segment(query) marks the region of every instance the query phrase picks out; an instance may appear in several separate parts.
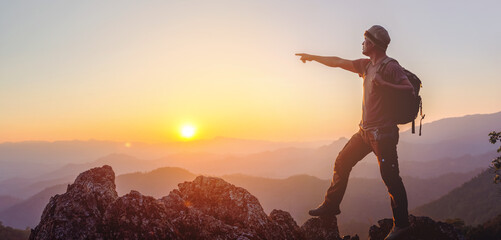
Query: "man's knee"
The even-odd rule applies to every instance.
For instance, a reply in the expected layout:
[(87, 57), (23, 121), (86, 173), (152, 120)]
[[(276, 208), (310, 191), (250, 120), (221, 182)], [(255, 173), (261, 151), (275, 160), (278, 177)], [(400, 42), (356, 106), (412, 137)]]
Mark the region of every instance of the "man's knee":
[(352, 165), (348, 159), (344, 158), (343, 157), (340, 153), (336, 159), (334, 166), (334, 173), (336, 173), (342, 176), (349, 174), (351, 171), (353, 166)]
[(401, 185), (403, 185), (402, 179), (399, 174), (398, 164), (394, 163), (389, 163), (381, 162), (381, 167), (380, 165), (381, 171), (381, 176), (385, 184), (388, 188), (393, 187), (397, 187)]
[(390, 189), (399, 188), (403, 186), (403, 182), (401, 177), (398, 175), (389, 175), (391, 176), (386, 175), (388, 176), (383, 176), (382, 178), (385, 184), (390, 191)]

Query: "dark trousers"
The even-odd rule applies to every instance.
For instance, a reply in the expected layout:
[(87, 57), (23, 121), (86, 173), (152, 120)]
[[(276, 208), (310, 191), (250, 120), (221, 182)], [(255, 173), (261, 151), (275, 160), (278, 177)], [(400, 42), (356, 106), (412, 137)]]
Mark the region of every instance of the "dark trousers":
[(403, 227), (409, 225), (408, 218), (408, 205), (406, 193), (402, 180), (399, 174), (398, 159), (396, 147), (399, 139), (398, 127), (394, 126), (388, 128), (373, 130), (360, 130), (354, 134), (338, 155), (335, 162), (333, 178), (325, 197), (325, 202), (330, 207), (334, 209), (338, 209), (344, 195), (347, 185), (350, 172), (357, 162), (358, 162), (371, 152), (376, 153), (382, 179), (387, 187), (391, 202), (394, 222), (396, 226)]

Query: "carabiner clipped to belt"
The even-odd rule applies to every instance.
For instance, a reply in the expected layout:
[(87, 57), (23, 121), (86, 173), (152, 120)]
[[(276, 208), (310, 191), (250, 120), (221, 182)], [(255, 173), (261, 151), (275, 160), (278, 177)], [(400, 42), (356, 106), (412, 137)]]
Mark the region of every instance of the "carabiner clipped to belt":
[(374, 137), (375, 142), (376, 141), (380, 140), (378, 139), (379, 133), (379, 128), (374, 128), (376, 129), (370, 130)]

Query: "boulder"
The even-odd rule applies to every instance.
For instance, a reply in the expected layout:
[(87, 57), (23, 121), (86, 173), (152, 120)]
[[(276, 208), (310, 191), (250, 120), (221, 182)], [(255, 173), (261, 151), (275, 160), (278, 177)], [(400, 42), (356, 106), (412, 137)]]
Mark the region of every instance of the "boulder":
[(337, 218), (334, 216), (327, 218), (311, 218), (305, 222), (301, 229), (304, 235), (305, 239), (311, 239), (311, 240), (315, 239), (336, 240), (340, 239), (339, 236), (339, 230), (337, 224)]
[[(459, 233), (451, 224), (440, 222), (436, 222), (428, 217), (417, 217), (410, 214), (409, 219), (411, 225), (409, 230), (404, 239), (411, 240), (465, 240), (464, 236)], [(383, 240), (387, 235), (390, 231), (393, 226), (393, 219), (383, 219), (378, 221), (378, 226), (374, 225), (370, 227), (369, 232), (369, 240)]]

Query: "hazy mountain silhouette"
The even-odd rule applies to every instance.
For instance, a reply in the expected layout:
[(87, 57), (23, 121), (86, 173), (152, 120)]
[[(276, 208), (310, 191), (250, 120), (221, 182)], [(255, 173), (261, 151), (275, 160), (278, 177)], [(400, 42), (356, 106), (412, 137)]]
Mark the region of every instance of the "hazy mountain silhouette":
[(472, 155), (477, 155), (485, 153), (494, 149), (492, 145), (488, 143), (488, 133), (495, 131), (501, 131), (501, 112), (489, 114), (480, 114), (468, 115), (460, 117), (447, 118), (424, 124), (422, 136), (412, 135), (409, 130), (402, 132), (400, 139), (399, 150), (400, 158), (413, 161), (429, 161), (449, 157), (454, 158), (469, 154)]
[(76, 164), (87, 163), (104, 156), (115, 153), (121, 153), (133, 156), (141, 156), (141, 158), (150, 160), (159, 158), (178, 153), (203, 152), (212, 154), (229, 155), (242, 155), (271, 150), (288, 147), (314, 148), (328, 144), (329, 141), (279, 142), (256, 140), (248, 140), (220, 137), (207, 140), (200, 140), (154, 144), (135, 142), (130, 143), (130, 147), (127, 147), (124, 142), (100, 141), (93, 140), (85, 141), (58, 141), (54, 142), (38, 141), (16, 142), (17, 143), (7, 142), (0, 144), (0, 164), (3, 166), (0, 169), (0, 181), (8, 178), (17, 177), (24, 177), (35, 176), (55, 170), (67, 164)]
[(5, 225), (21, 229), (25, 229), (27, 227), (34, 227), (38, 222), (42, 213), (43, 209), (46, 205), (51, 197), (57, 194), (65, 193), (67, 185), (57, 185), (44, 189), (44, 190), (29, 198), (1, 211), (0, 212), (0, 219)]
[(0, 164), (3, 166), (0, 169), (0, 180), (6, 179), (12, 177), (21, 177), (36, 176), (41, 174), (58, 168), (69, 163), (80, 163), (89, 162), (107, 154), (119, 151), (125, 150), (123, 143), (110, 142), (104, 141), (58, 141), (54, 142), (34, 141), (28, 141), (26, 142), (18, 142), (14, 143), (8, 142), (0, 144)]
[[(307, 161), (314, 162), (306, 173), (312, 174), (318, 174), (327, 167), (332, 164), (330, 159), (325, 161), (326, 156), (330, 158), (331, 153), (339, 150), (345, 143), (347, 139), (341, 139), (319, 149), (297, 148), (289, 148), (274, 150), (243, 156), (223, 155), (211, 153), (197, 152), (188, 152), (173, 154), (166, 157), (153, 160), (147, 160), (141, 159), (125, 154), (110, 154), (95, 161), (84, 163), (75, 163), (67, 164), (55, 170), (40, 175), (34, 174), (29, 178), (23, 178), (17, 177), (0, 181), (0, 194), (4, 194), (16, 196), (27, 197), (35, 193), (44, 187), (52, 186), (57, 183), (66, 183), (72, 180), (81, 172), (90, 168), (105, 165), (109, 165), (116, 169), (117, 174), (121, 174), (142, 171), (150, 171), (162, 167), (181, 167), (196, 173), (218, 175), (242, 172), (251, 175), (256, 175), (274, 177), (285, 177), (296, 174), (302, 174), (306, 168), (301, 166)], [(286, 164), (288, 168), (282, 167), (282, 172), (275, 169)], [(39, 188), (32, 188), (33, 183), (38, 183)]]
[[(276, 150), (243, 157), (230, 157), (222, 158), (218, 155), (201, 153), (179, 154), (174, 157), (148, 161), (122, 154), (112, 154), (90, 163), (80, 164), (70, 164), (48, 174), (33, 178), (14, 178), (6, 180), (0, 182), (0, 195), (7, 195), (22, 198), (26, 198), (38, 192), (42, 189), (58, 184), (68, 184), (80, 172), (90, 168), (105, 165), (109, 165), (115, 168), (118, 174), (143, 171), (150, 171), (161, 167), (170, 166), (180, 167), (198, 174), (222, 175), (237, 172), (247, 175), (266, 177), (271, 174), (273, 178), (282, 178), (294, 175), (306, 174), (329, 180), (332, 174), (333, 159), (332, 155), (342, 147), (346, 139), (341, 139), (329, 145), (318, 149), (297, 149), (293, 148)], [(464, 173), (479, 169), (483, 169), (488, 165), (497, 152), (493, 151), (488, 153), (476, 156), (467, 155), (457, 158), (447, 158), (426, 162), (400, 161), (401, 176), (425, 178), (431, 178), (454, 172)], [(357, 164), (352, 172), (351, 177), (380, 179), (379, 168), (375, 159), (371, 156)]]
[[(104, 165), (109, 165), (116, 169), (117, 174), (131, 173), (133, 172), (150, 171), (162, 167), (174, 164), (166, 159), (154, 160), (144, 160), (123, 154), (110, 154), (95, 161), (87, 163), (73, 164), (68, 164), (56, 170), (37, 177), (27, 178), (12, 178), (0, 182), (0, 194), (9, 195), (24, 198), (28, 197), (40, 191), (40, 190), (57, 184), (70, 183), (78, 174), (87, 169)], [(190, 160), (199, 158), (202, 154), (207, 160), (210, 160), (222, 157), (220, 155), (210, 154), (204, 154), (189, 153), (185, 154), (193, 159)], [(183, 158), (180, 160), (187, 160), (187, 158)]]
[[(121, 166), (116, 163), (114, 167), (120, 173), (139, 171), (149, 171), (163, 166), (180, 167), (196, 173), (221, 175), (238, 173), (266, 177), (282, 178), (298, 174), (306, 174), (324, 178), (330, 178), (330, 172), (324, 169), (332, 169), (334, 159), (347, 140), (345, 137), (334, 141), (301, 142), (276, 142), (238, 139), (218, 137), (213, 139), (159, 144), (132, 143), (128, 148), (123, 142), (93, 141), (24, 142), (0, 144), (0, 181), (15, 177), (34, 182), (68, 177), (72, 178), (79, 172), (99, 164), (109, 164), (105, 161), (94, 160), (115, 154), (135, 156), (143, 161), (134, 167)], [(498, 130), (501, 120), (501, 112), (498, 113), (471, 115), (462, 117), (450, 118), (428, 123), (423, 126), (424, 132), (422, 136), (411, 135), (409, 131), (402, 132), (400, 144), (398, 145), (400, 162), (425, 162), (448, 158), (457, 158), (469, 155), (476, 156), (494, 150), (493, 146), (487, 142), (489, 131)], [(375, 162), (372, 153), (364, 162)], [(60, 173), (69, 172), (68, 176), (55, 173), (59, 169)], [(440, 172), (430, 176), (437, 176), (446, 172)], [(473, 169), (466, 166), (466, 171)], [(41, 174), (45, 178), (38, 178)]]
[(2, 195), (0, 197), (0, 212), (5, 209), (10, 207), (16, 204), (17, 203), (22, 201), (22, 199), (10, 196)]
[(32, 196), (40, 191), (40, 189), (44, 189), (56, 185), (62, 184), (66, 184), (71, 183), (72, 175), (68, 175), (66, 176), (52, 179), (48, 180), (44, 180), (37, 178), (18, 178), (10, 179), (0, 182), (0, 194), (10, 195), (19, 198), (25, 199)]
[(276, 178), (281, 178), (288, 177), (292, 175), (303, 174), (318, 176), (324, 172), (326, 168), (331, 169), (332, 162), (333, 158), (332, 153), (340, 150), (346, 142), (346, 139), (342, 138), (331, 143), (330, 145), (316, 149), (295, 148), (293, 147), (280, 149), (241, 156), (237, 156), (221, 158), (215, 158), (205, 157), (202, 155), (194, 157), (189, 155), (179, 154), (175, 156), (168, 156), (168, 162), (173, 166), (184, 168), (192, 172), (203, 174), (219, 175), (240, 173), (248, 175)]
[[(414, 137), (410, 133), (410, 129), (403, 132), (401, 140), (411, 143), (437, 144), (445, 141), (458, 140), (479, 142), (478, 147), (482, 148), (481, 142), (488, 142), (488, 138), (486, 138), (489, 132), (501, 130), (501, 112), (485, 114), (475, 114), (456, 117), (446, 118), (431, 122), (423, 125), (423, 135), (418, 137)], [(472, 152), (471, 152), (471, 154), (477, 154)]]
[[(463, 173), (475, 170), (481, 170), (489, 166), (493, 158), (497, 154), (495, 150), (482, 154), (474, 156), (469, 155), (469, 154), (454, 158), (450, 157), (440, 159), (432, 161), (423, 162), (417, 161), (406, 161), (403, 159), (399, 158), (399, 167), (402, 176), (407, 176), (425, 178), (431, 178), (450, 173)], [(353, 169), (351, 176), (355, 177), (374, 178), (380, 177), (379, 167), (376, 159), (368, 158), (370, 159), (359, 162)]]
[(171, 147), (176, 150), (176, 153), (191, 152), (199, 152), (229, 155), (244, 155), (266, 151), (271, 151), (277, 149), (292, 147), (301, 148), (316, 148), (330, 143), (332, 140), (308, 141), (301, 141), (279, 142), (260, 140), (241, 139), (225, 137), (214, 137), (216, 138), (205, 140), (198, 140), (183, 142), (178, 142), (170, 143)]
[(156, 168), (161, 167), (161, 163), (154, 161), (139, 159), (135, 157), (129, 155), (123, 154), (110, 154), (106, 156), (101, 157), (94, 161), (86, 163), (76, 164), (68, 164), (63, 167), (39, 177), (43, 179), (47, 179), (56, 176), (66, 177), (70, 179), (74, 179), (83, 169), (89, 169), (95, 167), (104, 165), (108, 165), (113, 166), (117, 174), (121, 174), (140, 171), (150, 171)]
[[(325, 179), (329, 179), (332, 175), (333, 164), (338, 153), (347, 142), (347, 138), (342, 138), (327, 145), (316, 149), (294, 148), (286, 148), (241, 156), (227, 156), (205, 153), (184, 153), (174, 154), (167, 157), (155, 160), (142, 160), (125, 155), (113, 154), (89, 164), (71, 165), (47, 175), (52, 176), (58, 176), (62, 174), (71, 172), (73, 177), (79, 172), (89, 168), (107, 164), (115, 168), (119, 174), (137, 171), (147, 171), (166, 166), (183, 168), (198, 174), (204, 174), (221, 175), (238, 173), (255, 176), (275, 178), (284, 178), (294, 175), (305, 174)], [(488, 166), (496, 150), (491, 149), (488, 153), (473, 156), (468, 154), (457, 157), (448, 157), (436, 159), (432, 161), (413, 161), (400, 157), (400, 167), (402, 175), (426, 178), (439, 176), (444, 174), (458, 172), (467, 172)], [(375, 178), (380, 178), (379, 168), (374, 154), (370, 154), (353, 169), (352, 177)], [(437, 150), (443, 147), (448, 143), (434, 146)], [(488, 141), (484, 144), (492, 148)]]
[(426, 214), (435, 219), (440, 220), (458, 218), (464, 220), (467, 225), (474, 225), (481, 224), (501, 214), (501, 205), (499, 204), (501, 199), (501, 186), (497, 185), (493, 183), (493, 175), (488, 169), (477, 176), (444, 196), (432, 202), (422, 205), (411, 211), (414, 214)]
[[(306, 175), (296, 176), (285, 179), (271, 179), (238, 175), (231, 175), (221, 177), (231, 183), (243, 187), (257, 197), (266, 211), (276, 208), (280, 208), (290, 213), (299, 224), (308, 219), (308, 210), (315, 207), (322, 202), (326, 190), (331, 182)], [(358, 234), (364, 239), (366, 229), (370, 226), (377, 223), (378, 219), (392, 216), (387, 190), (381, 179), (351, 178), (344, 200), (341, 205), (341, 214), (338, 218), (340, 230), (346, 234)], [(437, 178), (423, 179), (408, 177), (402, 179), (406, 185), (410, 209), (440, 197), (474, 176), (478, 171), (467, 173), (458, 173), (448, 174)]]
[(166, 167), (164, 168), (160, 168), (147, 173), (130, 173), (117, 176), (115, 180), (117, 187), (117, 192), (119, 196), (129, 193), (132, 190), (141, 191), (143, 194), (157, 198), (168, 195), (171, 190), (177, 188), (177, 184), (187, 181), (192, 181), (197, 175), (191, 173), (186, 170), (179, 168)]

